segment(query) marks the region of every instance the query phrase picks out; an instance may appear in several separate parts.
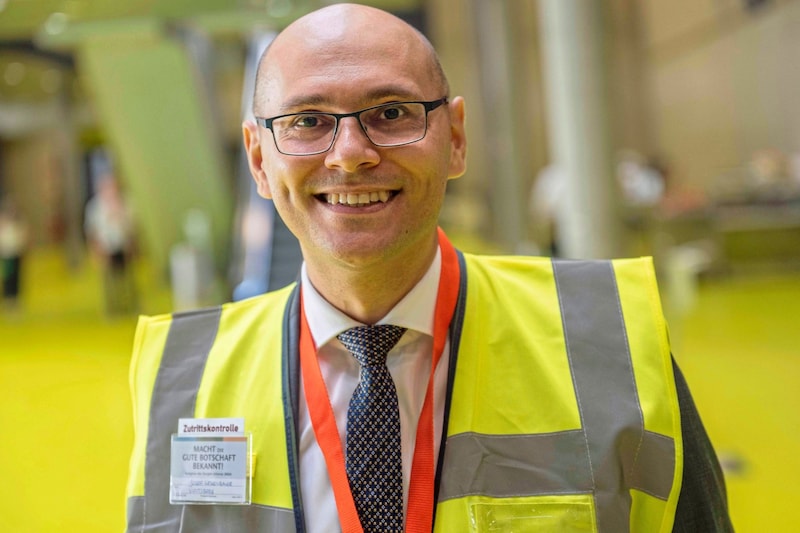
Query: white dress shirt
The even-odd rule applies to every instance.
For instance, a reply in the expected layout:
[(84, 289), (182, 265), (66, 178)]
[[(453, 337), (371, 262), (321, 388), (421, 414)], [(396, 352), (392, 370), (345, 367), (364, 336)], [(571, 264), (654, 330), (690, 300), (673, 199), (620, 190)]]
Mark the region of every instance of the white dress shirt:
[[(441, 269), (441, 253), (438, 249), (433, 262), (420, 282), (377, 324), (391, 324), (407, 328), (399, 343), (388, 353), (387, 366), (397, 388), (401, 427), (404, 498), (404, 515), (408, 505), (408, 493), (417, 426), (430, 375), (435, 307)], [(359, 380), (360, 365), (335, 336), (350, 328), (363, 325), (344, 314), (330, 304), (313, 288), (303, 264), (301, 278), (304, 310), (312, 336), (318, 348), (317, 357), (333, 409), (342, 446), (345, 452), (347, 412), (350, 400)], [(329, 533), (340, 530), (337, 510), (325, 460), (316, 438), (309, 416), (301, 375), (298, 428), (299, 436), (300, 488), (304, 506), (306, 524), (308, 533)], [(446, 390), (449, 346), (448, 340), (434, 376), (434, 458), (438, 457)]]

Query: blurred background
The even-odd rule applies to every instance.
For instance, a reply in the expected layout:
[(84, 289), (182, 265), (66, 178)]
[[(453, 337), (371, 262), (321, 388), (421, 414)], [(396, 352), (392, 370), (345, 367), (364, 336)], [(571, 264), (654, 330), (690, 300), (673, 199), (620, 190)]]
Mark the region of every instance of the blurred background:
[[(378, 0), (365, 3), (390, 10), (421, 29), (438, 49), (453, 90), (467, 99), (469, 150), (467, 175), (451, 183), (441, 223), (463, 251), (585, 257), (654, 256), (675, 351), (725, 469), (732, 517), (738, 532), (800, 532), (800, 519), (794, 511), (800, 489), (793, 481), (800, 473), (800, 329), (800, 0)], [(330, 2), (305, 0), (0, 0), (0, 251), (4, 295), (0, 315), (0, 532), (107, 532), (124, 530), (125, 484), (132, 433), (127, 371), (136, 316), (190, 309), (255, 295), (293, 281), (299, 264), (298, 246), (268, 203), (255, 195), (241, 149), (241, 121), (249, 116), (253, 71), (260, 53), (279, 29), (304, 13)]]

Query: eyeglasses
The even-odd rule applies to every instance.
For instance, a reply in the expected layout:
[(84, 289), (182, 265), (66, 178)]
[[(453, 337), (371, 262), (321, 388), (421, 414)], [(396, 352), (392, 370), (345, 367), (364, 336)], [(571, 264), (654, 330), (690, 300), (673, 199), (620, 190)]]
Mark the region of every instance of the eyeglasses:
[(376, 146), (385, 147), (401, 146), (417, 142), (425, 137), (427, 130), (427, 116), (429, 112), (448, 102), (448, 97), (431, 101), (393, 102), (371, 107), (356, 112), (339, 114), (333, 113), (304, 112), (265, 118), (256, 117), (257, 124), (271, 130), (277, 150), (284, 155), (297, 156), (323, 154), (333, 146), (341, 118), (355, 117), (369, 140)]

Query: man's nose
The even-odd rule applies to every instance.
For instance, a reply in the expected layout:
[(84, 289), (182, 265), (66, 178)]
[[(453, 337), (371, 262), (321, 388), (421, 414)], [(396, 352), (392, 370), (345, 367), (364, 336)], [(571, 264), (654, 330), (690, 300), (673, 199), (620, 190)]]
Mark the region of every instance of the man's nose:
[(375, 145), (370, 141), (361, 125), (356, 117), (347, 117), (340, 120), (338, 130), (332, 146), (326, 156), (325, 164), (330, 168), (339, 168), (348, 172), (353, 172), (361, 168), (375, 165), (381, 160)]

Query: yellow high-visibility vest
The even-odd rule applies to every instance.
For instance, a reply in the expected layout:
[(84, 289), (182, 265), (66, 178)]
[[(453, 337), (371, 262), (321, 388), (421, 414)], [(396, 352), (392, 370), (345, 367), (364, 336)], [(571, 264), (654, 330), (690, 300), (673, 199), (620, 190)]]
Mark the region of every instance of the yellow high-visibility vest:
[[(463, 256), (459, 301), (450, 330), (451, 347), (448, 392), (444, 416), (446, 430), (439, 463), (434, 532), (525, 531), (669, 532), (672, 528), (682, 475), (682, 446), (679, 412), (666, 330), (651, 260), (555, 261), (541, 258)], [(300, 501), (295, 421), (298, 395), (298, 290), (294, 285), (273, 293), (205, 311), (142, 318), (137, 329), (131, 373), (136, 434), (128, 486), (128, 531), (210, 532), (215, 531), (302, 532), (304, 513), (313, 513), (313, 503)], [(256, 454), (251, 506), (171, 506), (168, 502), (170, 436), (181, 418), (244, 418)]]

